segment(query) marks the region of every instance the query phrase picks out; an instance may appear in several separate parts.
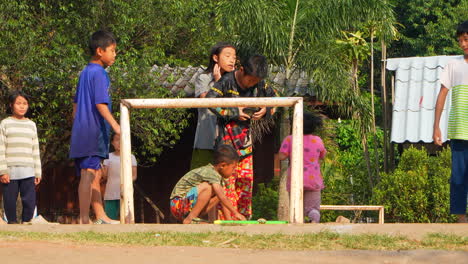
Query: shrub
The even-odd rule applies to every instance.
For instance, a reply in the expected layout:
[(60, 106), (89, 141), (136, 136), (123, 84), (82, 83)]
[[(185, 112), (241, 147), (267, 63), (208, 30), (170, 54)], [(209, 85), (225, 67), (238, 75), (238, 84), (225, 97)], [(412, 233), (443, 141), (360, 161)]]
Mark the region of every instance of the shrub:
[(400, 162), (396, 170), (392, 173), (382, 175), (380, 183), (374, 189), (372, 203), (377, 204), (383, 204), (385, 207), (387, 221), (394, 222), (449, 222), (453, 220), (448, 212), (449, 204), (450, 153), (448, 149), (444, 150), (436, 156), (432, 157), (427, 154), (426, 150), (421, 150), (411, 147), (402, 154)]
[(278, 192), (278, 181), (273, 181), (267, 184), (261, 183), (258, 184), (257, 189), (258, 189), (252, 199), (252, 206), (253, 210), (252, 219), (264, 218), (270, 220), (277, 220), (277, 212), (279, 195)]

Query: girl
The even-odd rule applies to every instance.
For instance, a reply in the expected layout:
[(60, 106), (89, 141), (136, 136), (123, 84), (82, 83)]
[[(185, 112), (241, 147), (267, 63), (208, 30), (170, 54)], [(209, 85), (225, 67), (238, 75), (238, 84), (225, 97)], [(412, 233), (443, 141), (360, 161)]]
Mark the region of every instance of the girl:
[[(105, 211), (108, 217), (114, 220), (119, 220), (120, 204), (120, 135), (114, 133), (111, 137), (111, 143), (115, 151), (109, 153), (109, 159), (104, 160), (103, 165), (104, 165), (103, 176), (107, 181), (104, 196), (104, 201)], [(134, 182), (137, 177), (137, 162), (135, 157), (132, 153), (131, 157), (132, 163), (132, 176)]]
[[(321, 118), (310, 113), (304, 113), (303, 126), (303, 144), (304, 148), (303, 153), (303, 172), (304, 194), (303, 198), (304, 204), (304, 212), (309, 218), (312, 223), (320, 223), (320, 213), (321, 191), (324, 187), (323, 180), (320, 170), (320, 165), (319, 160), (325, 158), (326, 150), (320, 137), (312, 134), (323, 125)], [(292, 151), (291, 146), (292, 137), (289, 135), (284, 139), (279, 152), (279, 159), (283, 160), (290, 157)], [(290, 190), (290, 168), (288, 168), (288, 178), (287, 185), (288, 193)]]
[(16, 201), (19, 193), (20, 194), (23, 208), (22, 215), (22, 223), (30, 222), (34, 213), (36, 201), (36, 195), (35, 186), (39, 184), (41, 180), (41, 167), (37, 129), (35, 123), (24, 116), (28, 112), (29, 102), (28, 98), (22, 91), (15, 91), (9, 98), (9, 113), (11, 110), (11, 116), (5, 119), (0, 122), (0, 181), (3, 187), (3, 197), (5, 213), (9, 224), (13, 224), (17, 223), (16, 207)]
[[(195, 97), (204, 98), (215, 82), (219, 80), (224, 73), (231, 72), (235, 69), (236, 57), (236, 51), (235, 47), (225, 42), (220, 42), (211, 48), (208, 66), (206, 70), (197, 77), (195, 84)], [(203, 166), (204, 166), (212, 161), (214, 145), (217, 134), (217, 118), (212, 112), (205, 108), (198, 108), (198, 118), (193, 150), (191, 165), (191, 170)]]

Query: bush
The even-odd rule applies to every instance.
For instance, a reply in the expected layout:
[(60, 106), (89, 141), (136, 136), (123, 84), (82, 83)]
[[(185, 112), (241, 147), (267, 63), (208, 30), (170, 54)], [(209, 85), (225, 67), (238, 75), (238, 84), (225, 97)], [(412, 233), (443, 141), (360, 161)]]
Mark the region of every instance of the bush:
[(449, 214), (449, 187), (451, 154), (449, 149), (445, 149), (437, 156), (432, 157), (427, 154), (426, 150), (421, 150), (411, 147), (402, 154), (400, 162), (397, 169), (392, 173), (382, 175), (380, 183), (374, 188), (372, 204), (381, 204), (385, 206), (386, 221), (395, 222), (450, 222), (454, 220)]
[(252, 219), (256, 219), (263, 218), (270, 220), (277, 220), (277, 212), (279, 195), (278, 190), (278, 181), (273, 181), (267, 184), (259, 183), (257, 187), (258, 189), (252, 199), (252, 206), (253, 210)]

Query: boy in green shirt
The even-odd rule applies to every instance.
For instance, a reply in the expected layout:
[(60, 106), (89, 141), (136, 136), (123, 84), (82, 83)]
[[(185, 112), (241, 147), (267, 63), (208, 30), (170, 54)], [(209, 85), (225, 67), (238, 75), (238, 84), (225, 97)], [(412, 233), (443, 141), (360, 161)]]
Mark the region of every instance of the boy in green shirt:
[(233, 173), (239, 160), (239, 156), (234, 148), (228, 145), (222, 145), (214, 151), (213, 163), (190, 171), (181, 178), (175, 186), (170, 197), (170, 203), (171, 213), (180, 221), (184, 224), (191, 224), (193, 219), (201, 215), (207, 214), (211, 221), (215, 220), (216, 207), (220, 202), (224, 212), (231, 212), (237, 220), (246, 220), (244, 216), (237, 211), (237, 210), (227, 198), (224, 193), (224, 178), (229, 178)]

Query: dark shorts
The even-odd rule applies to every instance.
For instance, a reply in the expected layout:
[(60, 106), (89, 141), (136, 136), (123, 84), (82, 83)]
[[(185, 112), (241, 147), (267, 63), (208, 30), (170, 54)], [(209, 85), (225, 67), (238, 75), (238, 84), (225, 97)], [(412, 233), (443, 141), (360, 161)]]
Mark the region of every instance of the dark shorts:
[(77, 158), (75, 160), (75, 165), (77, 176), (81, 176), (81, 169), (92, 169), (97, 170), (101, 169), (101, 163), (103, 159), (102, 157), (98, 156), (89, 156), (91, 157), (87, 157)]

